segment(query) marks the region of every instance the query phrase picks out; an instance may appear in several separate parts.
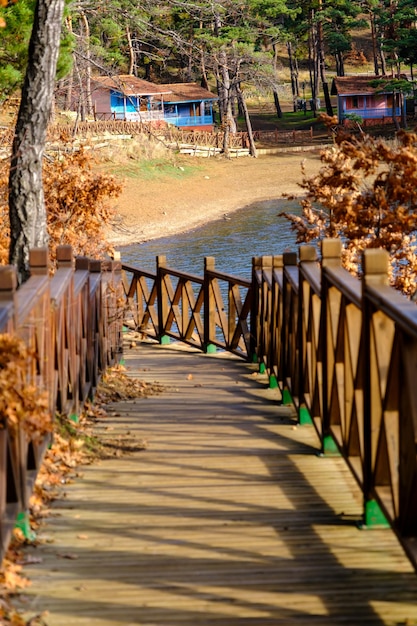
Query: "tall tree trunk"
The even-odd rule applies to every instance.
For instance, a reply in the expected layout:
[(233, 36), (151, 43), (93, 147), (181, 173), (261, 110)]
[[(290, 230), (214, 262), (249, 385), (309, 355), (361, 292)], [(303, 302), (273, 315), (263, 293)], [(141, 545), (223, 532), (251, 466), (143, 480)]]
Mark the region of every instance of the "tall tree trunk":
[(397, 95), (395, 90), (393, 90), (392, 97), (392, 119), (397, 133), (400, 129), (400, 125), (397, 118), (396, 113), (396, 107)]
[(245, 99), (243, 94), (241, 90), (240, 84), (236, 84), (236, 90), (240, 106), (243, 111), (249, 142), (249, 152), (252, 157), (257, 158), (257, 150), (255, 144), (253, 135), (251, 122)]
[(287, 42), (287, 50), (289, 61), (291, 84), (293, 103), (293, 109), (295, 113), (297, 110), (298, 84), (298, 78), (296, 72), (293, 55), (292, 50), (292, 46), (291, 42)]
[(85, 83), (86, 105), (86, 110), (88, 115), (91, 115), (93, 112), (93, 106), (91, 88), (91, 61), (90, 38), (90, 30), (88, 20), (84, 11), (81, 12), (81, 17), (83, 25), (83, 46), (85, 57)]
[(132, 42), (132, 39), (130, 29), (128, 25), (126, 27), (126, 35), (129, 53), (129, 67), (128, 74), (133, 75), (134, 71), (135, 61), (135, 54)]
[(279, 95), (277, 90), (275, 87), (273, 90), (273, 95), (275, 107), (276, 109), (277, 116), (280, 120), (283, 116), (283, 115), (279, 99)]
[[(279, 99), (278, 89), (274, 86), (273, 93), (274, 102), (277, 116), (280, 120), (283, 116), (283, 115)], [(277, 77), (277, 67), (278, 49), (276, 43), (273, 43), (273, 59), (272, 63), (273, 69), (274, 85)]]
[(78, 84), (79, 96), (77, 111), (77, 119), (76, 121), (77, 125), (80, 120), (83, 122), (86, 120), (86, 96), (83, 82), (82, 77), (79, 66), (78, 59), (75, 59), (74, 64), (74, 71), (76, 72)]
[(403, 129), (407, 129), (407, 120), (406, 103), (404, 95), (402, 91), (399, 94), (399, 102), (401, 118), (401, 125)]
[(383, 37), (381, 34), (379, 45), (379, 53), (381, 61), (381, 67), (382, 75), (387, 75), (387, 68), (384, 50), (383, 49)]
[(229, 71), (227, 60), (227, 55), (225, 50), (221, 50), (219, 54), (219, 62), (222, 84), (225, 100), (223, 104), (224, 108), (223, 112), (224, 116), (222, 122), (224, 130), (223, 152), (225, 156), (229, 157), (230, 139), (230, 133), (236, 133), (236, 125), (232, 110), (232, 88)]
[(316, 108), (317, 88), (318, 78), (316, 70), (317, 70), (317, 66), (315, 56), (314, 34), (314, 30), (311, 22), (309, 38), (308, 42), (309, 68), (309, 73), (311, 92), (312, 96), (311, 99), (313, 115), (316, 116)]
[(45, 145), (47, 127), (50, 116), (59, 47), (64, 4), (64, 0), (37, 0), (34, 16), (34, 22), (29, 47), (28, 64), (24, 82), (13, 144), (9, 180), (9, 212), (11, 237), (9, 255), (9, 262), (17, 267), (19, 282), (25, 281), (29, 276), (29, 248), (46, 246), (48, 242), (47, 222), (42, 180), (42, 162)]
[(316, 104), (319, 93), (319, 76), (318, 71), (317, 48), (317, 35), (314, 17), (314, 8), (310, 14), (310, 26), (308, 40), (308, 70), (310, 75), (311, 97), (311, 107), (314, 117), (316, 114)]
[(205, 61), (205, 56), (204, 51), (202, 48), (200, 58), (201, 76), (202, 74), (201, 81), (201, 85), (204, 89), (209, 90), (209, 86)]
[[(65, 109), (69, 111), (72, 106), (73, 85), (74, 77), (74, 71), (72, 66), (67, 78), (67, 83), (65, 101)], [(69, 15), (66, 19), (66, 26), (70, 34), (73, 32), (72, 23), (72, 19)], [(74, 52), (73, 55), (74, 58)]]
[[(320, 19), (317, 26), (317, 53), (319, 68), (326, 108), (327, 115), (333, 117), (333, 109), (331, 103), (329, 89), (326, 76), (325, 65), (324, 45), (323, 34), (323, 27)], [(322, 9), (322, 0), (319, 1), (320, 12)]]
[(219, 111), (220, 123), (223, 124), (226, 117), (226, 101), (227, 99), (220, 72), (220, 68), (217, 66), (215, 69), (216, 78), (217, 92), (219, 100), (218, 101)]
[(343, 55), (340, 51), (335, 54), (336, 70), (336, 72), (337, 76), (345, 76), (344, 63)]
[(375, 17), (371, 12), (370, 17), (371, 34), (373, 55), (374, 69), (375, 75), (377, 76), (379, 75), (378, 52), (377, 40), (375, 22)]

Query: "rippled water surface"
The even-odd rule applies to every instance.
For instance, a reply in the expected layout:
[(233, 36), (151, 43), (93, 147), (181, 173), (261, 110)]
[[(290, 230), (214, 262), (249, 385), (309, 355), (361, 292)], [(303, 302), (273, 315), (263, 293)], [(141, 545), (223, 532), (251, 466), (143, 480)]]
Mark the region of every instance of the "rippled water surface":
[(288, 220), (277, 215), (282, 210), (300, 213), (299, 203), (282, 200), (272, 200), (251, 205), (206, 225), (185, 233), (158, 239), (143, 243), (120, 247), (123, 261), (145, 270), (154, 271), (156, 266), (156, 255), (166, 255), (168, 266), (177, 270), (202, 275), (205, 256), (215, 256), (216, 267), (219, 271), (250, 278), (252, 257), (259, 256), (280, 254), (287, 250), (296, 251), (295, 236), (290, 227)]

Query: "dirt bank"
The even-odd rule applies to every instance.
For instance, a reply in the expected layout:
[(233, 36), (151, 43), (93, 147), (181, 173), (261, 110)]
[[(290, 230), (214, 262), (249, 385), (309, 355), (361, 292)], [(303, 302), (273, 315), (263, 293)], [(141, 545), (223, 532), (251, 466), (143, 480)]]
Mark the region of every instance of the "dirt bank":
[(144, 241), (184, 231), (198, 226), (257, 201), (279, 198), (285, 193), (302, 194), (299, 184), (302, 179), (301, 165), (303, 161), (307, 175), (314, 175), (320, 168), (320, 158), (318, 153), (305, 152), (303, 153), (283, 153), (272, 155), (263, 155), (256, 159), (245, 157), (229, 160), (213, 158), (207, 159), (192, 159), (192, 173), (184, 171), (183, 177), (181, 162), (178, 166), (178, 177), (163, 176), (144, 181), (132, 178), (125, 178), (123, 194), (115, 201), (118, 217), (117, 227), (109, 235), (114, 246)]

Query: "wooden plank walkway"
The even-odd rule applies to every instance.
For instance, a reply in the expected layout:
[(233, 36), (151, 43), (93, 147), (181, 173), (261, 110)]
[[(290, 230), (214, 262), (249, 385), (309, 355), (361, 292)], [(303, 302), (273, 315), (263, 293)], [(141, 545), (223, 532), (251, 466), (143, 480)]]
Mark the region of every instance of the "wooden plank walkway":
[(26, 569), (32, 580), (24, 605), (31, 614), (48, 609), (47, 626), (154, 626), (205, 625), (209, 626), (384, 625), (417, 624), (417, 577), (391, 530), (360, 531), (356, 525), (361, 513), (361, 497), (342, 459), (318, 457), (318, 443), (312, 426), (297, 427), (291, 409), (277, 405), (277, 391), (267, 389), (267, 380), (251, 366), (226, 355), (207, 356), (185, 349), (142, 344), (127, 353), (126, 363), (134, 375), (169, 386), (162, 395), (113, 405), (112, 435), (128, 432), (148, 440), (148, 450), (86, 467), (83, 478), (68, 486), (66, 498), (56, 504), (45, 531), (52, 540), (34, 551), (43, 561)]

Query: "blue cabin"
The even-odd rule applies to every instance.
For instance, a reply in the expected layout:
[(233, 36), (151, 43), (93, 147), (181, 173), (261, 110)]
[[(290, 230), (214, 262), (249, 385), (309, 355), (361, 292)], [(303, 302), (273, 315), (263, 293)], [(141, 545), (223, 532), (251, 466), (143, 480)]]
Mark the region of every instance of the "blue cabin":
[[(338, 119), (339, 123), (344, 123), (348, 121), (349, 115), (353, 114), (358, 116), (368, 123), (392, 123), (393, 117), (401, 117), (401, 100), (399, 92), (395, 93), (389, 85), (392, 77), (382, 76), (360, 76), (351, 76), (335, 77), (332, 83), (331, 94), (337, 96)], [(384, 89), (384, 80), (388, 85)], [(376, 87), (376, 81), (379, 81)]]
[(92, 97), (95, 115), (95, 119), (116, 119), (121, 120), (170, 124), (185, 129), (195, 129), (212, 131), (214, 126), (214, 116), (213, 105), (218, 100), (216, 96), (196, 83), (178, 83), (158, 85), (131, 75), (120, 75), (111, 77), (99, 77), (94, 79)]
[(213, 107), (218, 97), (196, 83), (174, 83), (159, 86), (167, 88), (171, 92), (164, 97), (164, 119), (169, 123), (181, 128), (212, 131), (214, 126), (214, 112)]
[(95, 119), (113, 119), (146, 122), (155, 122), (164, 120), (163, 99), (168, 93), (166, 88), (130, 75), (120, 75), (110, 77), (104, 76), (93, 79), (92, 97)]

